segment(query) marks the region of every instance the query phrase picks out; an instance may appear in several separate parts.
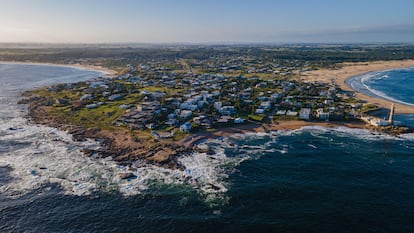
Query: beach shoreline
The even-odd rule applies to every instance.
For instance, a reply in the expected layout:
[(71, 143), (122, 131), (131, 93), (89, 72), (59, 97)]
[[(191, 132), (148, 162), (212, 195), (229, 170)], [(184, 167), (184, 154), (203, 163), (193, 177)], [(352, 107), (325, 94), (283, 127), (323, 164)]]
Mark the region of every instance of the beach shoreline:
[(64, 67), (77, 69), (81, 70), (94, 71), (102, 73), (106, 76), (109, 77), (114, 77), (116, 76), (118, 72), (114, 70), (105, 67), (93, 65), (79, 64), (71, 64), (51, 63), (32, 62), (14, 61), (1, 61), (0, 59), (0, 64), (8, 64), (12, 65), (15, 64), (20, 65), (18, 64), (25, 65), (36, 65), (51, 66)]
[[(380, 97), (373, 97), (357, 91), (348, 85), (346, 81), (356, 76), (359, 76), (374, 72), (379, 72), (389, 70), (408, 68), (414, 67), (414, 60), (406, 60), (396, 61), (391, 61), (362, 62), (354, 63), (344, 63), (342, 68), (334, 70), (324, 69), (302, 73), (302, 79), (306, 81), (319, 81), (324, 82), (332, 80), (344, 90), (356, 92), (355, 98), (378, 105), (379, 107), (389, 109), (391, 104), (395, 104), (396, 108), (395, 110), (397, 114), (414, 114), (414, 107)], [(372, 127), (362, 121), (340, 122), (327, 121), (329, 122), (313, 121), (287, 120), (269, 124), (257, 123), (253, 123), (229, 127), (225, 127), (213, 132), (204, 132), (196, 133), (178, 142), (185, 146), (195, 145), (200, 141), (216, 139), (222, 137), (229, 137), (237, 134), (256, 133), (263, 133), (281, 130), (297, 130), (304, 127), (315, 126), (331, 128), (345, 127), (350, 128), (365, 129), (372, 130)]]
[(339, 69), (324, 69), (312, 71), (308, 71), (301, 74), (302, 81), (317, 81), (326, 82), (332, 80), (344, 90), (355, 92), (355, 98), (374, 104), (382, 108), (390, 108), (391, 104), (395, 103), (395, 114), (414, 114), (414, 107), (380, 97), (375, 97), (359, 92), (348, 85), (346, 81), (352, 77), (364, 75), (373, 72), (378, 72), (382, 71), (414, 67), (414, 60), (404, 60), (398, 61), (392, 60), (394, 61), (357, 62), (359, 63), (342, 63), (343, 67)]

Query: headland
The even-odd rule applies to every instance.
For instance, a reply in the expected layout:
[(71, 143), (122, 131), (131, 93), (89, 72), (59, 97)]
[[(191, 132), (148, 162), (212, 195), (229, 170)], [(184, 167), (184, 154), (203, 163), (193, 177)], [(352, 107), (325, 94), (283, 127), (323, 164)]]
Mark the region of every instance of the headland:
[[(144, 160), (150, 163), (170, 168), (183, 169), (182, 165), (178, 162), (177, 157), (200, 149), (196, 144), (201, 141), (241, 133), (269, 133), (273, 131), (298, 129), (305, 126), (364, 128), (395, 134), (412, 132), (406, 128), (389, 126), (385, 127), (374, 127), (361, 121), (361, 116), (370, 110), (371, 103), (388, 108), (389, 101), (366, 97), (358, 92), (356, 97), (345, 83), (347, 78), (363, 73), (379, 70), (413, 66), (414, 60), (356, 64), (344, 64), (343, 68), (335, 70), (320, 70), (307, 72), (302, 76), (302, 81), (277, 77), (273, 79), (248, 78), (241, 76), (234, 77), (215, 74), (181, 74), (163, 75), (158, 79), (139, 70), (129, 68), (130, 72), (111, 78), (103, 78), (72, 84), (60, 84), (31, 91), (24, 94), (26, 98), (21, 102), (29, 105), (29, 117), (34, 123), (43, 124), (64, 130), (72, 134), (75, 140), (95, 139), (104, 146), (101, 150), (84, 150), (85, 154), (92, 156), (110, 156), (122, 164), (128, 164), (137, 160)], [(397, 105), (396, 112), (412, 113), (410, 106)], [(201, 152), (209, 152), (208, 148), (202, 148)]]

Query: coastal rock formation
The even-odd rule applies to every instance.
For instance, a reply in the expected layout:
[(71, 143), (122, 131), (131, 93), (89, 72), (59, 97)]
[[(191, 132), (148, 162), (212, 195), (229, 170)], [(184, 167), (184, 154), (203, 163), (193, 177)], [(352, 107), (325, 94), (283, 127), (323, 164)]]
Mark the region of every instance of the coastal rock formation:
[(135, 176), (132, 172), (126, 172), (124, 173), (119, 173), (118, 176), (122, 179), (129, 179), (136, 178), (136, 174)]
[(403, 134), (409, 133), (413, 133), (413, 130), (407, 127), (399, 126), (392, 126), (378, 127), (370, 126), (369, 129), (379, 132), (391, 135), (396, 136)]
[[(58, 115), (51, 114), (48, 108), (49, 100), (45, 98), (37, 96), (31, 96), (26, 93), (26, 98), (18, 103), (28, 105), (28, 116), (31, 121), (37, 124), (41, 124), (60, 129), (67, 132), (72, 135), (74, 141), (83, 141), (89, 138), (100, 142), (102, 148), (94, 150), (84, 148), (82, 151), (86, 156), (100, 158), (111, 156), (116, 161), (124, 165), (131, 165), (134, 161), (143, 160), (151, 164), (173, 169), (184, 169), (183, 165), (177, 160), (178, 156), (192, 152), (191, 148), (182, 145), (171, 143), (162, 143), (152, 144), (147, 142), (134, 139), (127, 135), (113, 132), (107, 130), (105, 131), (97, 127), (86, 128), (82, 126), (72, 124), (68, 122), (62, 117)], [(132, 174), (119, 174), (122, 179), (130, 178)]]
[[(197, 141), (203, 140), (204, 136), (187, 137), (180, 142), (171, 139), (155, 140), (150, 136), (145, 136), (145, 132), (134, 133), (134, 130), (124, 127), (119, 127), (114, 130), (108, 124), (108, 128), (104, 127), (98, 128), (99, 124), (91, 128), (88, 124), (75, 124), (69, 121), (62, 113), (56, 114), (51, 106), (51, 100), (43, 97), (26, 95), (27, 98), (19, 102), (28, 105), (28, 113), (29, 117), (34, 123), (41, 124), (67, 131), (72, 136), (74, 141), (83, 141), (89, 138), (100, 142), (101, 148), (92, 150), (88, 149), (82, 150), (87, 156), (99, 158), (110, 157), (120, 164), (125, 165), (130, 165), (137, 161), (145, 161), (150, 164), (172, 169), (186, 169), (178, 160), (179, 156), (192, 153), (195, 151), (210, 154), (215, 153), (207, 145), (203, 144), (195, 145)], [(374, 131), (378, 131), (392, 135), (397, 135), (412, 132), (410, 128), (391, 126), (386, 127), (371, 127), (370, 129)], [(273, 129), (267, 125), (259, 124), (254, 127), (261, 132), (269, 132)], [(234, 133), (243, 133), (239, 126), (228, 131)], [(286, 129), (290, 129), (306, 125), (309, 123), (301, 125), (286, 125)], [(284, 126), (279, 125), (276, 130), (285, 129)], [(339, 123), (331, 125), (336, 127)], [(340, 124), (345, 124), (341, 121)]]

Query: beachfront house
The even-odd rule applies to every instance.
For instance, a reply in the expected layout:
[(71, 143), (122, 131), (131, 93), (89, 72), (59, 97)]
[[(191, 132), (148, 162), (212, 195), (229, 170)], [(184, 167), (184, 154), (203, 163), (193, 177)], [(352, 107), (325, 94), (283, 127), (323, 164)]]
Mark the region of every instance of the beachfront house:
[(301, 110), (299, 114), (299, 119), (308, 120), (310, 119), (311, 109), (309, 108), (301, 108)]
[(329, 119), (329, 112), (325, 112), (323, 108), (318, 108), (320, 109), (317, 109), (316, 113), (316, 117), (321, 120), (325, 120), (328, 121)]
[(287, 117), (288, 116), (297, 116), (298, 114), (298, 112), (289, 110), (286, 112)]

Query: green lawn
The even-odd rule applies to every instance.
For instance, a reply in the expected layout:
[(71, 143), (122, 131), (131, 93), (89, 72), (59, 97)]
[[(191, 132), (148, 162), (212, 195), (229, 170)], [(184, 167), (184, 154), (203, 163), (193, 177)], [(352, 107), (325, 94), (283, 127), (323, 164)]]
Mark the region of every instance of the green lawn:
[(113, 128), (112, 123), (119, 117), (124, 114), (125, 110), (120, 108), (118, 103), (110, 103), (101, 106), (95, 109), (90, 109), (84, 108), (80, 110), (72, 112), (65, 112), (65, 118), (73, 123), (82, 125), (86, 127), (98, 127), (102, 129), (106, 129)]
[(264, 117), (263, 115), (257, 115), (252, 114), (248, 115), (249, 119), (260, 122), (263, 121)]

